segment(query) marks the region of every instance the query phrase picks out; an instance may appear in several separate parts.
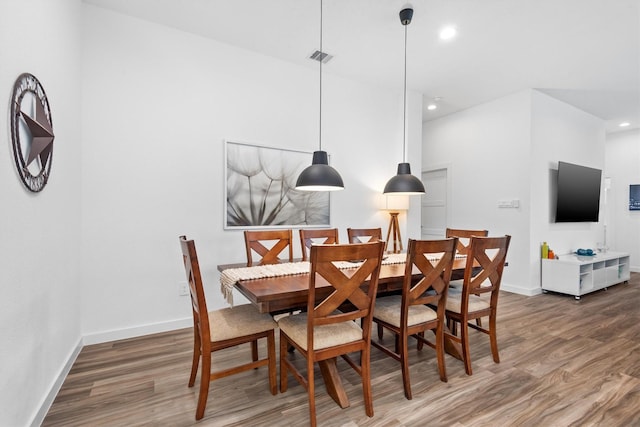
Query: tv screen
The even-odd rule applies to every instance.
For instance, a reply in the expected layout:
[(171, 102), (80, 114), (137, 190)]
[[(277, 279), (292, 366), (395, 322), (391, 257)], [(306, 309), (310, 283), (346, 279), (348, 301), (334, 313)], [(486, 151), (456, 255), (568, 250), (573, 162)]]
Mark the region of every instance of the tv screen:
[(601, 170), (559, 161), (558, 165), (557, 186), (556, 222), (597, 222), (599, 215), (601, 180)]

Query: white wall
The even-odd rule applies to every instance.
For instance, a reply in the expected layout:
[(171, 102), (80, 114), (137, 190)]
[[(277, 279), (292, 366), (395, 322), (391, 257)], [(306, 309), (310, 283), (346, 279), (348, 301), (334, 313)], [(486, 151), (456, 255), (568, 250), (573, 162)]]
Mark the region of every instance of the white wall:
[(532, 283), (539, 283), (540, 272), (539, 250), (541, 242), (546, 241), (557, 255), (573, 252), (578, 248), (595, 248), (598, 241), (603, 241), (603, 211), (601, 206), (599, 223), (559, 223), (551, 222), (550, 204), (551, 200), (551, 169), (557, 170), (558, 160), (604, 170), (605, 152), (605, 125), (602, 120), (583, 111), (540, 92), (532, 91), (531, 188), (532, 198), (530, 259), (532, 275)]
[(607, 136), (606, 144), (605, 175), (611, 179), (611, 187), (607, 192), (607, 203), (604, 207), (607, 218), (607, 244), (612, 250), (631, 253), (631, 270), (640, 272), (640, 211), (629, 211), (629, 184), (640, 184), (640, 129), (630, 131), (614, 133)]
[[(540, 292), (540, 273), (539, 244), (546, 240), (557, 253), (565, 253), (580, 247), (594, 247), (602, 227), (594, 223), (570, 224), (555, 224), (550, 221), (550, 169), (556, 168), (559, 160), (600, 168), (604, 168), (604, 124), (602, 120), (535, 90), (527, 90), (436, 120), (425, 123), (423, 129), (423, 170), (443, 164), (450, 164), (452, 197), (448, 207), (452, 210), (450, 227), (459, 228), (489, 229), (490, 235), (510, 234), (512, 238), (508, 258), (509, 266), (504, 270), (503, 289), (528, 295)], [(518, 199), (521, 207), (514, 209), (496, 207), (500, 199)]]
[[(450, 174), (452, 199), (448, 201), (451, 223), (447, 226), (455, 228), (486, 229), (494, 236), (508, 234), (512, 236), (508, 257), (509, 266), (505, 269), (502, 287), (529, 294), (531, 286), (528, 282), (529, 214), (531, 208), (529, 200), (530, 105), (531, 96), (528, 90), (454, 114), (433, 121), (425, 122), (423, 129), (423, 171), (444, 164), (450, 164)], [(497, 208), (497, 202), (502, 199), (519, 199), (520, 207), (516, 209)]]
[[(178, 297), (177, 284), (185, 278), (179, 255), (178, 236), (184, 234), (195, 239), (206, 280), (210, 308), (225, 306), (219, 287), (216, 265), (244, 261), (244, 245), (241, 231), (223, 231), (223, 141), (227, 139), (276, 147), (314, 151), (318, 143), (318, 66), (301, 67), (192, 35), (90, 6), (83, 7), (83, 119), (82, 246), (83, 315), (82, 328), (87, 343), (190, 324), (190, 307), (187, 297)], [(331, 154), (331, 163), (342, 175), (346, 189), (332, 194), (332, 225), (340, 228), (343, 240), (348, 226), (381, 226), (386, 231), (388, 215), (377, 210), (378, 195), (402, 158), (402, 93), (352, 82), (331, 75), (330, 64), (323, 68), (323, 148)], [(414, 156), (413, 167), (420, 171), (421, 101), (418, 94), (410, 94), (411, 125), (409, 150)], [(419, 219), (410, 228), (419, 230)]]
[[(19, 426), (39, 423), (44, 414), (37, 411), (43, 406), (45, 411), (60, 384), (56, 382), (68, 367), (66, 363), (74, 358), (80, 344), (80, 297), (81, 287), (79, 283), (81, 146), (79, 125), (81, 118), (79, 79), (79, 0), (0, 1), (0, 92), (2, 96), (0, 160), (0, 193), (2, 217), (0, 224), (0, 246), (2, 295), (0, 301), (0, 425)], [(10, 96), (16, 78), (23, 72), (34, 74), (41, 82), (49, 99), (55, 136), (51, 175), (46, 187), (38, 194), (29, 193), (21, 182), (14, 165), (9, 122)]]

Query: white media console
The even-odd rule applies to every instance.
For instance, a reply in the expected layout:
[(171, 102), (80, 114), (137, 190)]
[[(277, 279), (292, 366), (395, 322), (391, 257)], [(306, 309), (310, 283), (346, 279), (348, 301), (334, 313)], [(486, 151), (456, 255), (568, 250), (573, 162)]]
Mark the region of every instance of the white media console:
[(629, 254), (616, 252), (605, 252), (590, 256), (580, 256), (573, 254), (561, 255), (556, 259), (542, 259), (541, 285), (543, 292), (552, 291), (572, 295), (577, 299), (582, 295), (630, 280), (630, 259)]

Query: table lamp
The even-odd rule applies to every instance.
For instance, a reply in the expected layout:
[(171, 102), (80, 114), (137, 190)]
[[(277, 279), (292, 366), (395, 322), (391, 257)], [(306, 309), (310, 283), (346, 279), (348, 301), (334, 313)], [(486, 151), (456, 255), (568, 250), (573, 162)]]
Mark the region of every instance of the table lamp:
[[(390, 221), (386, 241), (386, 251), (389, 253), (401, 253), (403, 250), (403, 245), (398, 220), (399, 212), (408, 210), (409, 206), (409, 200), (408, 196), (394, 195), (385, 195), (382, 200), (380, 209), (388, 211), (390, 216)], [(393, 242), (393, 250), (390, 250), (390, 243)]]

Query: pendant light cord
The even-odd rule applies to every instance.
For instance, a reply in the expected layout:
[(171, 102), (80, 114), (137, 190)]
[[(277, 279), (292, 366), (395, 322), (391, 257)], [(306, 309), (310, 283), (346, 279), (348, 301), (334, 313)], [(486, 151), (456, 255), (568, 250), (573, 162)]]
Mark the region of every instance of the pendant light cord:
[(319, 78), (319, 151), (322, 151), (322, 65), (324, 57), (322, 42), (322, 33), (323, 21), (322, 16), (323, 8), (323, 4), (322, 0), (320, 0), (320, 55)]
[(406, 162), (406, 103), (407, 87), (406, 89), (407, 83), (407, 28), (408, 24), (405, 24), (404, 27), (405, 31), (404, 62), (404, 86), (403, 109), (403, 161)]

